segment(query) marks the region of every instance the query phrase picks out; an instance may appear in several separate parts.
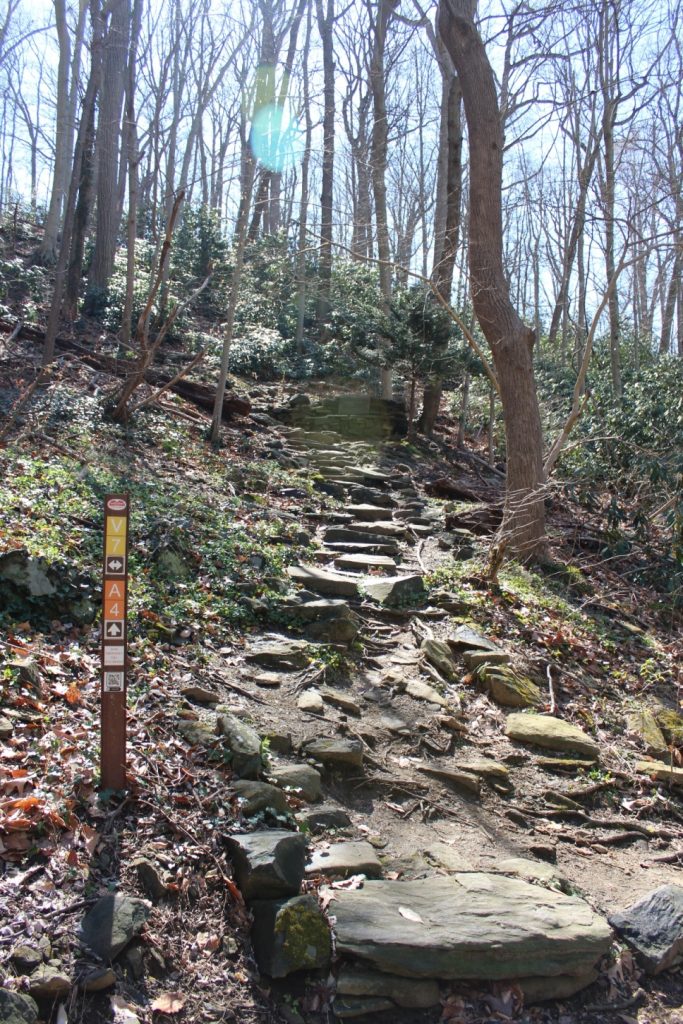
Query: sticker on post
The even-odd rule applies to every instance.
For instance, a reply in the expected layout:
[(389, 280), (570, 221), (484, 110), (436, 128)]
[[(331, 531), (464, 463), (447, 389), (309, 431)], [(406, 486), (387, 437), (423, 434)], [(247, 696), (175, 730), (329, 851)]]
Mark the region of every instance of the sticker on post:
[(104, 673), (103, 688), (104, 692), (111, 693), (120, 692), (124, 692), (124, 674), (121, 670), (120, 672), (105, 671)]
[(104, 646), (104, 666), (121, 666), (125, 665), (125, 647), (118, 645), (120, 646)]
[(105, 573), (108, 575), (116, 575), (125, 576), (125, 558), (118, 555), (114, 555), (112, 556), (107, 556), (105, 560)]

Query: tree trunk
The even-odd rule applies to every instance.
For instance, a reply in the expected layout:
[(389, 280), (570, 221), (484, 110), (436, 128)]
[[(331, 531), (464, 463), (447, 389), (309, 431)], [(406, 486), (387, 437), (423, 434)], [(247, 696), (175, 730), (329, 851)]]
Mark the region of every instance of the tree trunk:
[[(374, 198), (379, 266), (379, 281), (384, 313), (388, 315), (392, 292), (391, 254), (388, 224), (386, 189), (386, 175), (388, 144), (388, 130), (386, 106), (384, 57), (387, 29), (391, 18), (398, 4), (398, 0), (380, 0), (374, 30), (375, 34), (370, 71), (370, 81), (373, 98), (373, 126), (371, 143), (372, 181)], [(380, 375), (381, 393), (384, 399), (392, 399), (392, 368), (382, 366)]]
[(316, 14), (322, 46), (324, 87), (323, 138), (321, 197), (320, 232), (321, 238), (318, 280), (319, 278), (316, 317), (319, 327), (323, 327), (328, 321), (331, 309), (330, 298), (332, 267), (334, 156), (335, 116), (335, 70), (333, 44), (334, 0), (326, 0), (326, 7), (323, 11), (323, 0), (316, 0)]
[(481, 328), (490, 346), (498, 378), (505, 426), (507, 455), (506, 502), (503, 530), (509, 549), (524, 559), (532, 559), (545, 550), (545, 517), (543, 493), (543, 435), (532, 361), (534, 334), (521, 320), (511, 303), (503, 265), (502, 182), (503, 136), (493, 73), (474, 21), (474, 4), (469, 0), (442, 0), (438, 13), (439, 30), (451, 56), (460, 81), (469, 133), (470, 160), (469, 264), (473, 305)]
[(113, 268), (121, 214), (119, 199), (119, 174), (121, 135), (121, 119), (124, 91), (126, 62), (128, 53), (130, 20), (130, 0), (116, 0), (111, 9), (111, 19), (105, 40), (96, 147), (97, 173), (97, 207), (95, 241), (89, 277), (89, 292), (98, 294), (107, 288)]

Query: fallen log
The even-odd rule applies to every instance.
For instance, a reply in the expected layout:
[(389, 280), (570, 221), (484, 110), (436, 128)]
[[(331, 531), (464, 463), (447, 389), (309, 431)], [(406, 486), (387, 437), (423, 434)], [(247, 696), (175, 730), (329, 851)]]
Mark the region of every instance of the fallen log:
[[(103, 372), (125, 379), (129, 373), (134, 372), (134, 362), (96, 353), (75, 341), (58, 335), (55, 342), (57, 350), (76, 354), (84, 363)], [(200, 408), (212, 411), (215, 399), (215, 387), (182, 378), (169, 385), (169, 389)], [(222, 415), (223, 420), (229, 420), (236, 416), (248, 416), (251, 412), (251, 404), (248, 399), (232, 394), (226, 394), (223, 404)], [(167, 385), (174, 378), (150, 367), (145, 374), (145, 381), (156, 387)], [(13, 335), (37, 342), (44, 342), (44, 332), (35, 326), (23, 324), (19, 333)], [(17, 325), (0, 319), (0, 331), (9, 334), (16, 332)]]

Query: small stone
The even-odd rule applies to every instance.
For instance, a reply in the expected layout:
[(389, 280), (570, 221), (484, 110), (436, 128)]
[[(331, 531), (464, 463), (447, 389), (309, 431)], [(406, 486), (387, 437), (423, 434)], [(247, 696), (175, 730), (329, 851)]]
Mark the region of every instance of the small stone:
[(438, 982), (430, 979), (409, 979), (398, 976), (372, 971), (343, 963), (338, 975), (336, 987), (337, 994), (342, 996), (383, 997), (389, 998), (398, 1006), (413, 1009), (427, 1009), (440, 1003), (440, 992)]
[(219, 694), (202, 686), (196, 685), (191, 685), (181, 689), (181, 693), (186, 699), (198, 702), (204, 704), (212, 704), (219, 703), (221, 699)]
[(299, 765), (289, 765), (275, 768), (270, 772), (270, 776), (276, 786), (293, 790), (305, 800), (311, 802), (318, 800), (321, 794), (321, 781), (320, 772), (308, 765), (303, 764)]
[(563, 752), (575, 752), (595, 762), (599, 758), (599, 745), (581, 729), (561, 719), (535, 714), (514, 713), (508, 716), (506, 727), (506, 735), (514, 740)]
[(11, 960), (14, 966), (19, 973), (27, 974), (36, 969), (42, 962), (50, 957), (51, 951), (49, 940), (44, 936), (41, 940), (34, 945), (27, 943), (18, 945), (12, 949), (11, 956)]
[(340, 808), (329, 805), (323, 805), (319, 807), (301, 811), (296, 817), (297, 822), (313, 834), (317, 834), (329, 829), (342, 829), (351, 825), (351, 820), (348, 814)]
[(640, 745), (648, 755), (659, 758), (666, 758), (668, 754), (667, 744), (663, 734), (652, 711), (646, 708), (642, 708), (627, 715), (626, 722), (626, 731), (636, 738)]
[(245, 817), (249, 817), (261, 811), (268, 810), (275, 814), (285, 815), (290, 811), (285, 795), (274, 785), (252, 780), (240, 780), (232, 783), (231, 788), (239, 800), (242, 813)]
[(71, 981), (59, 968), (46, 964), (38, 967), (29, 977), (29, 993), (31, 997), (40, 999), (45, 998), (53, 998), (68, 993), (71, 988)]
[(110, 960), (117, 956), (134, 937), (140, 933), (149, 915), (150, 907), (146, 901), (116, 894), (101, 897), (81, 921), (80, 936), (82, 943), (104, 960)]
[(361, 740), (337, 738), (322, 738), (308, 742), (304, 748), (307, 755), (325, 764), (340, 765), (355, 767), (362, 767), (363, 761), (363, 745)]
[(0, 988), (0, 1024), (34, 1024), (38, 1017), (38, 1006), (30, 996)]
[(372, 845), (367, 842), (343, 842), (333, 844), (325, 849), (316, 851), (312, 854), (310, 863), (306, 868), (306, 875), (345, 878), (358, 874), (363, 874), (368, 877), (375, 878), (381, 877), (382, 868)]
[(246, 899), (276, 899), (297, 895), (304, 876), (306, 853), (306, 840), (301, 834), (282, 830), (266, 830), (260, 832), (236, 834), (226, 837), (232, 860), (237, 884)]
[(217, 720), (218, 731), (224, 738), (224, 744), (229, 754), (233, 770), (241, 777), (252, 779), (257, 778), (262, 768), (261, 740), (255, 730), (232, 714), (226, 713), (219, 716)]
[(12, 736), (14, 729), (13, 724), (10, 719), (4, 716), (0, 716), (0, 739), (6, 740)]
[(282, 675), (275, 672), (264, 672), (255, 674), (251, 677), (254, 683), (258, 686), (264, 688), (276, 688), (281, 686), (282, 679)]
[(456, 666), (453, 660), (451, 648), (446, 642), (431, 638), (426, 638), (422, 641), (421, 649), (427, 659), (448, 682), (455, 682), (457, 678)]
[(404, 736), (410, 734), (411, 730), (406, 720), (390, 711), (389, 711), (382, 714), (380, 720), (380, 724), (391, 733)]
[(387, 518), (387, 511), (386, 507), (380, 507), (369, 504), (360, 504), (358, 505), (351, 505), (346, 507), (345, 511), (353, 516), (356, 520), (364, 522), (385, 521)]
[(363, 581), (364, 594), (371, 599), (389, 607), (395, 607), (415, 603), (424, 597), (424, 585), (422, 576), (415, 574), (413, 575), (399, 576), (376, 579), (369, 577)]
[(641, 957), (648, 973), (655, 975), (683, 961), (683, 886), (667, 885), (651, 892), (642, 899), (623, 911), (610, 916), (608, 921), (617, 932)]
[(328, 687), (321, 691), (321, 696), (323, 701), (339, 708), (345, 712), (356, 716), (360, 716), (361, 710), (357, 702), (350, 696), (342, 691)]
[(138, 943), (132, 943), (124, 952), (121, 958), (125, 967), (133, 978), (137, 981), (143, 978), (145, 974), (145, 967), (143, 951)]
[(509, 667), (502, 665), (492, 667), (488, 665), (482, 665), (477, 672), (478, 679), (491, 698), (499, 704), (508, 707), (527, 707), (539, 705), (542, 701), (542, 696), (540, 690), (532, 680), (527, 677), (519, 675)]
[(311, 895), (303, 895), (281, 902), (255, 901), (251, 907), (254, 918), (252, 930), (252, 940), (259, 969), (270, 977), (281, 978), (297, 971), (328, 968), (331, 952), (331, 938), (328, 925), (315, 897)]
[(131, 862), (131, 867), (137, 868), (138, 881), (141, 887), (146, 894), (155, 903), (168, 894), (168, 887), (162, 878), (158, 868), (152, 861), (144, 857), (139, 857)]
[(111, 987), (116, 983), (116, 975), (112, 968), (106, 967), (102, 967), (92, 969), (78, 978), (76, 982), (77, 986), (82, 990), (86, 992), (99, 992)]
[(310, 689), (303, 692), (299, 697), (297, 702), (297, 706), (300, 710), (310, 712), (316, 714), (322, 714), (324, 710), (324, 703), (320, 692), (314, 689)]
[(406, 692), (415, 699), (421, 700), (444, 707), (448, 706), (448, 702), (435, 688), (424, 682), (418, 679), (408, 680), (406, 687)]

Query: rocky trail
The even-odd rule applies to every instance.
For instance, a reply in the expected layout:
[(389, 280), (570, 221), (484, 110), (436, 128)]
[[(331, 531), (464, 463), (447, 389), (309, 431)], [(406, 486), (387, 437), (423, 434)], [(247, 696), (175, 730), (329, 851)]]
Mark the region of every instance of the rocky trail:
[[(296, 593), (278, 606), (277, 621), (249, 637), (243, 650), (213, 658), (183, 691), (186, 706), (172, 725), (193, 763), (225, 756), (233, 772), (228, 794), (240, 817), (224, 831), (236, 915), (249, 933), (262, 984), (288, 1022), (354, 1019), (404, 1023), (479, 1019), (676, 1021), (683, 991), (683, 888), (680, 883), (683, 818), (676, 790), (683, 780), (653, 714), (642, 714), (626, 742), (581, 715), (580, 703), (556, 685), (554, 674), (525, 659), (523, 647), (472, 623), (461, 594), (424, 584), (443, 564), (468, 558), (495, 521), (500, 476), (476, 462), (449, 485), (455, 496), (470, 498), (453, 511), (427, 493), (448, 493), (448, 481), (425, 483), (402, 445), (391, 440), (393, 410), (373, 400), (352, 396), (311, 406), (307, 399), (253, 414), (268, 432), (269, 455), (284, 467), (313, 473), (317, 499), (292, 487), (312, 557), (287, 569)], [(80, 938), (102, 963), (90, 966), (91, 992), (112, 984), (110, 963), (145, 927), (151, 904), (163, 908), (171, 892), (153, 843), (134, 862), (138, 889), (147, 899), (104, 896), (81, 921)], [(203, 1021), (233, 1020), (213, 987)], [(34, 1019), (15, 996), (0, 1015), (7, 1024)], [(34, 949), (33, 975), (60, 971)], [(70, 985), (63, 986), (31, 987), (31, 995), (61, 997)], [(326, 651), (323, 664), (311, 661), (311, 643)]]

